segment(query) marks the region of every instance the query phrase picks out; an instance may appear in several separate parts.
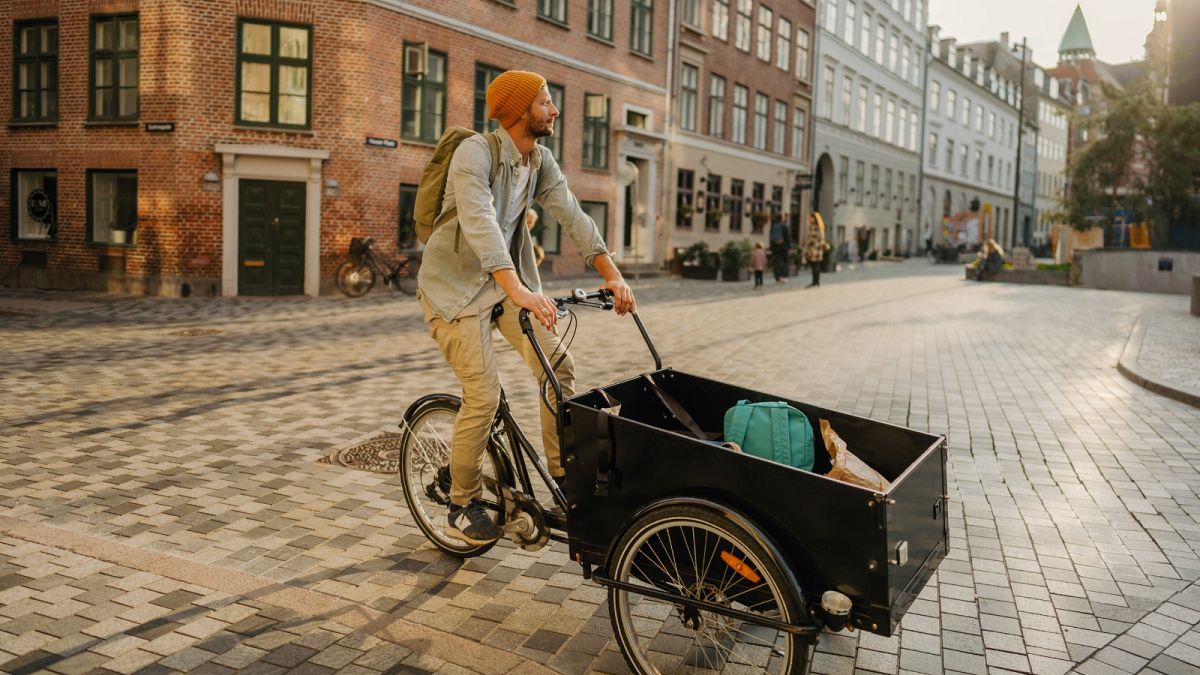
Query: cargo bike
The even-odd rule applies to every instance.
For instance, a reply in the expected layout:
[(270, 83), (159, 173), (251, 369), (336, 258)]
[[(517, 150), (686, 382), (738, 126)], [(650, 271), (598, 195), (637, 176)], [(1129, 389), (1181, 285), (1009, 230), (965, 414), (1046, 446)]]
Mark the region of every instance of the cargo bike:
[[(530, 551), (554, 541), (566, 542), (570, 557), (581, 565), (583, 576), (608, 588), (608, 611), (615, 639), (635, 673), (714, 672), (805, 673), (820, 630), (850, 628), (889, 636), (948, 551), (946, 438), (789, 400), (808, 417), (814, 429), (826, 419), (855, 453), (891, 483), (885, 491), (874, 491), (826, 477), (831, 462), (820, 434), (814, 434), (816, 464), (810, 472), (734, 451), (718, 443), (724, 412), (739, 401), (777, 401), (778, 397), (665, 368), (639, 316), (631, 314), (655, 363), (655, 370), (571, 397), (557, 407), (557, 423), (566, 475), (560, 490), (515, 420), (504, 394), (491, 431), (484, 468), (485, 500), (510, 540)], [(458, 397), (437, 393), (414, 402), (405, 413), (400, 461), (404, 493), (419, 527), (436, 547), (459, 558), (478, 555), (492, 547), (468, 545), (443, 533), (449, 501), (449, 451)], [(611, 295), (580, 291), (554, 300), (562, 317), (578, 306), (612, 309)], [(548, 404), (546, 386), (561, 394), (552, 360), (538, 345), (525, 310), (519, 320), (546, 374), (542, 404)], [(546, 508), (535, 500), (532, 466), (555, 506)]]

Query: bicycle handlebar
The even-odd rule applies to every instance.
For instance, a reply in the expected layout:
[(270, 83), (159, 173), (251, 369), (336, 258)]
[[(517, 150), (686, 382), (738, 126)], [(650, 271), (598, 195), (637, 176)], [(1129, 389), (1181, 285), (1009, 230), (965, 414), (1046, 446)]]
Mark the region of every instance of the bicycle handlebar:
[[(565, 314), (567, 305), (576, 305), (593, 307), (604, 310), (612, 310), (614, 306), (612, 292), (608, 289), (602, 288), (590, 293), (576, 287), (570, 296), (551, 298), (557, 307), (560, 318)], [(536, 338), (533, 326), (529, 319), (529, 310), (521, 309), (519, 313), (519, 324), (529, 340), (557, 396), (556, 400), (561, 404), (562, 398), (561, 386), (553, 371), (554, 370)], [(631, 314), (655, 362), (655, 369), (659, 371), (662, 367), (661, 359), (637, 312), (633, 310)]]

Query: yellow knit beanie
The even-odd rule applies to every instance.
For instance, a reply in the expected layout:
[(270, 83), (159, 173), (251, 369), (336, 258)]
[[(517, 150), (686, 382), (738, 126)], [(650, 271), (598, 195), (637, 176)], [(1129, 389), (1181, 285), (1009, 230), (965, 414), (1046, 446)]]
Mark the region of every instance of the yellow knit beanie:
[(490, 118), (498, 120), (506, 130), (514, 125), (531, 105), (540, 91), (546, 84), (546, 80), (538, 74), (526, 71), (510, 70), (498, 75), (489, 86), (486, 92), (486, 101), (488, 105)]

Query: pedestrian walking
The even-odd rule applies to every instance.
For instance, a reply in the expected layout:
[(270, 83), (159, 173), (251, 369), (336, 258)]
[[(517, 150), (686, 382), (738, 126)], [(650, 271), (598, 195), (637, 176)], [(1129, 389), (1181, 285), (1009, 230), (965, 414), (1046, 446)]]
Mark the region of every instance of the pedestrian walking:
[(859, 259), (860, 262), (866, 262), (868, 252), (870, 233), (869, 229), (865, 226), (862, 226), (856, 230)]
[(791, 246), (791, 235), (786, 221), (779, 217), (771, 227), (770, 236), (770, 246), (774, 275), (776, 283), (786, 283), (788, 264), (787, 256)]
[(763, 278), (767, 263), (767, 257), (763, 246), (761, 242), (756, 242), (753, 250), (751, 254), (750, 269), (754, 274), (754, 290), (757, 290), (763, 286)]
[[(431, 335), (462, 385), (462, 404), (455, 421), (450, 456), (451, 490), (446, 534), (476, 546), (497, 540), (502, 533), (482, 500), (482, 467), (490, 427), (500, 402), (501, 384), (492, 339), (493, 324), (522, 357), (541, 383), (546, 377), (532, 347), (519, 328), (519, 311), (526, 308), (534, 320), (534, 335), (547, 355), (560, 350), (555, 303), (542, 293), (531, 236), (524, 219), (533, 201), (545, 208), (572, 239), (589, 267), (596, 269), (604, 279), (601, 287), (612, 291), (616, 312), (623, 315), (636, 309), (633, 293), (616, 267), (593, 220), (581, 209), (550, 149), (536, 140), (552, 135), (558, 114), (542, 75), (524, 71), (507, 71), (496, 77), (485, 93), (490, 118), (500, 121), (498, 130), (464, 139), (452, 156), (441, 211), (458, 210), (429, 236), (419, 276), (418, 294)], [(539, 402), (543, 447), (551, 477), (563, 478), (555, 414)], [(568, 352), (554, 369), (565, 397), (574, 395), (574, 363)], [(498, 148), (500, 169), (493, 174), (493, 144)], [(557, 405), (553, 391), (549, 391), (551, 405)]]
[(811, 270), (812, 276), (812, 281), (808, 287), (820, 286), (820, 269), (827, 245), (825, 238), (825, 225), (822, 218), (817, 211), (809, 215), (807, 235), (804, 246), (804, 258)]

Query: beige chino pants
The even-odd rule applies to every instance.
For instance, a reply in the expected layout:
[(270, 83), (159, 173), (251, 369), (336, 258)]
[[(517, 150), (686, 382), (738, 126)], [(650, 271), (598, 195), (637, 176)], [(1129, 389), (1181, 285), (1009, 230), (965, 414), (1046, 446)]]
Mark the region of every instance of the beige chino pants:
[[(490, 310), (446, 321), (433, 313), (422, 298), (422, 304), (431, 334), (462, 385), (462, 405), (456, 417), (451, 445), (450, 469), (452, 479), (451, 502), (461, 506), (482, 494), (482, 470), (489, 431), (499, 405), (501, 385), (493, 344), (493, 325), (514, 348), (536, 376), (540, 388), (546, 374), (529, 340), (521, 331), (519, 323), (519, 307), (506, 297), (502, 316), (493, 324)], [(539, 407), (544, 452), (550, 474), (555, 477), (564, 475), (560, 460), (560, 449), (555, 416), (543, 403), (539, 397), (535, 404)], [(567, 354), (555, 371), (565, 397), (574, 396), (574, 368), (572, 355)], [(557, 331), (549, 331), (533, 320), (534, 334), (548, 358), (560, 344)], [(548, 392), (551, 403), (558, 404), (552, 386)]]

